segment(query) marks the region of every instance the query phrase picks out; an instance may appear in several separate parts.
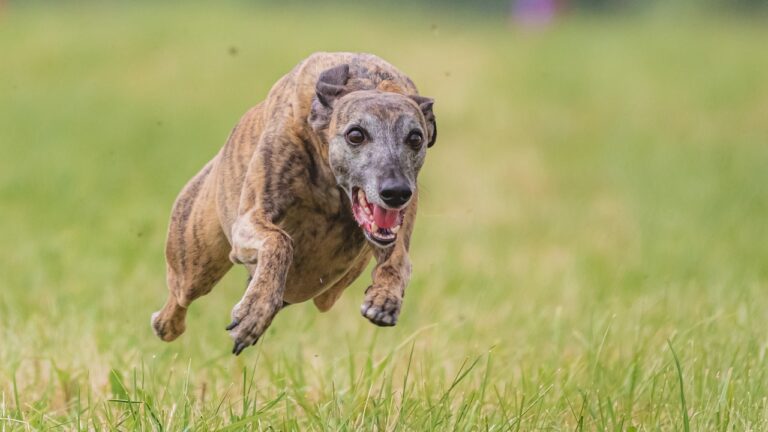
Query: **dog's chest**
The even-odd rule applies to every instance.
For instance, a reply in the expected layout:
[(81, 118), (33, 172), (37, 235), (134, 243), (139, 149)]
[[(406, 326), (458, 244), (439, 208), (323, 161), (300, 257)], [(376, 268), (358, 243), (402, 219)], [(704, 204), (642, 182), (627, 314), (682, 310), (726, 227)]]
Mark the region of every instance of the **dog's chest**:
[(331, 286), (339, 279), (367, 252), (364, 234), (355, 221), (350, 210), (345, 205), (336, 192), (334, 201), (332, 193), (326, 200), (305, 202), (291, 209), (280, 225), (291, 237), (294, 250), (293, 262), (286, 284), (286, 299), (291, 302), (304, 301), (315, 296)]

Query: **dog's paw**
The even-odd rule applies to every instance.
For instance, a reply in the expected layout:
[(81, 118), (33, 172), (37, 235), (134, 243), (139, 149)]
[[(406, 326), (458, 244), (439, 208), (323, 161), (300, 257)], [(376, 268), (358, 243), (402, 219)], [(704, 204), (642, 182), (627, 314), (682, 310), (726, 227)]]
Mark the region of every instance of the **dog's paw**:
[(234, 247), (231, 251), (229, 257), (231, 262), (235, 264), (256, 264), (258, 256), (258, 250), (249, 248), (238, 247)]
[(276, 312), (275, 308), (270, 307), (256, 302), (248, 304), (241, 302), (232, 309), (232, 321), (226, 328), (226, 329), (234, 341), (232, 353), (238, 356), (245, 348), (256, 344), (261, 336), (270, 324)]
[(375, 325), (382, 326), (395, 326), (401, 309), (402, 302), (402, 298), (386, 290), (376, 290), (371, 287), (367, 291), (366, 297), (361, 307), (361, 314)]

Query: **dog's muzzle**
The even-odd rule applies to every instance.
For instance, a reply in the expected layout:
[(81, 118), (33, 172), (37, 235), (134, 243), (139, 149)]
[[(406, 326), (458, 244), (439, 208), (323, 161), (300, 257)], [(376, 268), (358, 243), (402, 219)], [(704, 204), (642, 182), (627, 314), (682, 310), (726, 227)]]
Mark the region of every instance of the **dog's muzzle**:
[[(392, 244), (395, 240), (398, 232), (402, 225), (405, 207), (395, 208), (397, 209), (387, 208), (370, 202), (362, 189), (354, 187), (351, 198), (353, 215), (370, 241), (380, 246), (387, 246)], [(397, 202), (401, 205), (406, 204), (411, 194), (409, 189), (407, 199), (403, 200), (402, 195), (398, 195)]]

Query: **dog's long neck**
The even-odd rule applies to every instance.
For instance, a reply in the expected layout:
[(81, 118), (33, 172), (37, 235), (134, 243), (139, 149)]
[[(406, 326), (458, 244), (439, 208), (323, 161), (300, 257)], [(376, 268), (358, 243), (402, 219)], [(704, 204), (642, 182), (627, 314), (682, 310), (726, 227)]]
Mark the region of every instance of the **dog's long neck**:
[(307, 127), (305, 131), (305, 135), (302, 139), (305, 149), (316, 166), (317, 169), (319, 170), (326, 166), (330, 172), (329, 155), (329, 145), (327, 137), (325, 135), (325, 130), (317, 132), (310, 127)]

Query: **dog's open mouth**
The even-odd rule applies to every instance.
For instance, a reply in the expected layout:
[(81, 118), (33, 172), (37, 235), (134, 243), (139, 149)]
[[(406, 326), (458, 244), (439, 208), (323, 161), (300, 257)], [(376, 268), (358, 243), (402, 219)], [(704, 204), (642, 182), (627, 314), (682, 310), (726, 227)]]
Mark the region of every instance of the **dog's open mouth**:
[(361, 188), (354, 188), (352, 192), (352, 209), (354, 217), (368, 238), (379, 245), (385, 246), (394, 242), (403, 220), (403, 215), (405, 208), (397, 209), (389, 209), (367, 201), (366, 195)]

